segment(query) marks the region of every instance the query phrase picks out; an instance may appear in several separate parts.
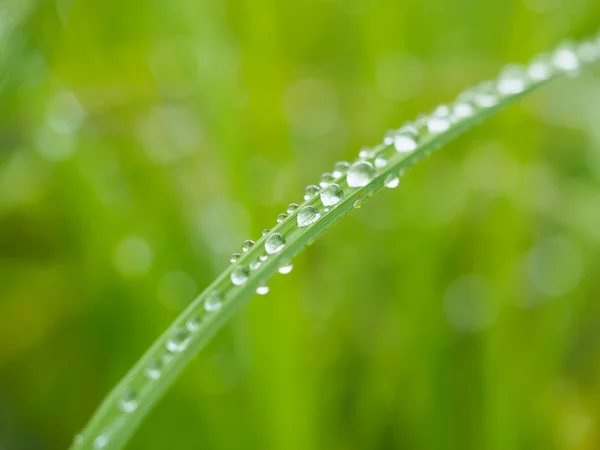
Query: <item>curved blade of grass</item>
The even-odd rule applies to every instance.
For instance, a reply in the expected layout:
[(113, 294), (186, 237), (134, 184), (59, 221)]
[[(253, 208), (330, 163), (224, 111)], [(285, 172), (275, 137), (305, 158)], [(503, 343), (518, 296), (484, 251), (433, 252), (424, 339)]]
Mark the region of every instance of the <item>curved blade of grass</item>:
[[(459, 96), (457, 102), (450, 107), (440, 106), (431, 115), (423, 116), (413, 123), (387, 135), (384, 143), (367, 152), (362, 152), (359, 161), (367, 162), (368, 180), (364, 186), (349, 186), (347, 174), (337, 170), (325, 183), (336, 183), (344, 194), (340, 201), (325, 208), (318, 195), (312, 196), (279, 222), (268, 234), (262, 237), (225, 270), (175, 321), (157, 340), (106, 398), (81, 434), (75, 437), (73, 449), (121, 448), (132, 435), (142, 420), (188, 362), (258, 288), (329, 228), (369, 197), (387, 186), (392, 187), (397, 184), (396, 177), (436, 149), (499, 110), (543, 85), (566, 74), (574, 75), (586, 64), (600, 60), (600, 36), (577, 44), (563, 45), (550, 55), (536, 58), (526, 67), (509, 66), (496, 81), (483, 83)], [(318, 209), (321, 217), (304, 227), (298, 227), (298, 213), (308, 206)], [(265, 241), (275, 233), (279, 233), (286, 239), (283, 248), (273, 254), (265, 253)], [(408, 149), (399, 143), (397, 152), (394, 145), (396, 136), (408, 136), (413, 148)], [(238, 285), (232, 282), (232, 273)]]

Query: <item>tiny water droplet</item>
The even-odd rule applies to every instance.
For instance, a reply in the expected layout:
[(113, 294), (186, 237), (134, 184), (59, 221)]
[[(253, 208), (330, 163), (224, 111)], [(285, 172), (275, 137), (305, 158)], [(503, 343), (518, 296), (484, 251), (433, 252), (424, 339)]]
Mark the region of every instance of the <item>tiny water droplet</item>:
[(391, 174), (386, 177), (384, 183), (387, 188), (396, 188), (399, 184), (399, 177), (393, 174)]
[(233, 284), (237, 286), (241, 286), (241, 285), (245, 284), (248, 279), (249, 273), (249, 269), (244, 266), (239, 266), (234, 269), (230, 276), (230, 278)]
[(125, 395), (119, 402), (119, 408), (124, 412), (128, 414), (134, 412), (137, 408), (139, 403), (137, 397), (136, 393), (133, 391), (128, 391)]
[(108, 444), (109, 440), (108, 436), (104, 434), (101, 434), (94, 439), (93, 443), (94, 449), (98, 450), (102, 449)]
[(278, 272), (281, 274), (288, 274), (292, 271), (293, 267), (292, 263), (288, 262), (286, 263), (285, 263), (279, 267)]
[(286, 242), (283, 236), (279, 233), (273, 233), (266, 238), (265, 245), (265, 250), (267, 254), (274, 254), (280, 252), (284, 247)]
[(410, 152), (414, 151), (417, 147), (417, 141), (415, 135), (409, 131), (399, 131), (394, 138), (394, 146), (397, 152), (401, 153)]
[(333, 183), (328, 186), (321, 191), (320, 196), (321, 201), (324, 206), (332, 206), (338, 203), (342, 199), (343, 195), (343, 191), (338, 184)]
[(348, 162), (344, 161), (339, 161), (334, 165), (334, 169), (333, 173), (334, 177), (338, 178), (344, 175), (348, 169), (349, 169), (350, 165)]
[(522, 92), (527, 87), (527, 77), (524, 69), (518, 65), (512, 65), (505, 68), (501, 73), (498, 79), (498, 90), (501, 94), (508, 95), (513, 95)]
[(173, 353), (177, 353), (181, 352), (186, 349), (189, 343), (190, 339), (189, 333), (182, 329), (180, 329), (175, 331), (171, 338), (166, 342), (166, 347), (169, 352)]
[(375, 173), (374, 167), (371, 163), (364, 161), (358, 161), (351, 166), (347, 172), (346, 177), (348, 186), (353, 187), (362, 187), (368, 184), (373, 177)]
[(241, 254), (239, 253), (235, 253), (231, 256), (230, 261), (232, 263), (236, 263), (241, 256)]
[(267, 254), (264, 253), (259, 256), (259, 260), (263, 262), (267, 260), (268, 258)]
[(254, 259), (256, 260), (251, 261), (249, 265), (249, 267), (251, 271), (255, 271), (259, 269), (261, 267), (262, 263), (263, 262), (259, 259)]
[(473, 93), (474, 95), (473, 99), (476, 105), (482, 108), (487, 108), (495, 106), (499, 100), (499, 96), (493, 82), (487, 81), (478, 85)]
[[(223, 299), (222, 295), (217, 291), (212, 291), (207, 297), (204, 302), (204, 309), (208, 312), (212, 312), (216, 311), (220, 309), (222, 305)], [(233, 271), (231, 277), (233, 281), (233, 274), (239, 271), (236, 269), (241, 269), (245, 270), (247, 274), (247, 269), (243, 266), (237, 268)]]
[(288, 216), (287, 214), (283, 213), (282, 213), (277, 216), (277, 222), (280, 223), (284, 221)]
[(427, 119), (427, 128), (430, 133), (435, 134), (447, 131), (450, 127), (451, 123), (449, 119), (450, 111), (449, 107), (445, 105), (439, 105), (434, 111)]
[(596, 45), (593, 41), (587, 40), (581, 43), (580, 43), (578, 47), (576, 52), (579, 59), (585, 62), (591, 63), (594, 62), (600, 58), (600, 45)]
[(260, 284), (256, 289), (256, 293), (260, 295), (266, 295), (269, 291), (269, 287), (265, 284)]
[(297, 216), (297, 223), (299, 227), (304, 227), (312, 224), (319, 220), (321, 215), (318, 209), (313, 206), (307, 205), (300, 209)]
[(359, 158), (363, 159), (367, 159), (371, 157), (372, 155), (372, 149), (371, 149), (367, 147), (363, 147), (359, 152)]
[(269, 229), (265, 229), (264, 231), (263, 229), (262, 236), (265, 236), (270, 233), (271, 230)]
[(186, 323), (186, 327), (189, 332), (194, 333), (200, 329), (202, 325), (202, 319), (198, 316), (192, 316)]
[(570, 44), (564, 44), (555, 51), (552, 56), (552, 62), (554, 66), (560, 70), (567, 72), (577, 72), (580, 66), (579, 61), (575, 52)]
[(314, 185), (310, 185), (305, 188), (304, 199), (305, 200), (309, 200), (315, 196), (319, 191), (320, 189), (318, 186)]
[(243, 252), (247, 252), (254, 244), (254, 241), (250, 240), (245, 240), (242, 246), (242, 250)]
[(537, 82), (546, 80), (550, 77), (552, 73), (552, 69), (547, 55), (540, 55), (532, 60), (527, 69), (527, 73), (530, 79)]
[(475, 112), (474, 108), (468, 101), (464, 101), (458, 100), (452, 107), (451, 117), (454, 122), (459, 121), (467, 118), (472, 117)]
[(157, 380), (155, 379), (161, 378), (160, 377), (162, 373), (162, 363), (157, 360), (153, 360), (146, 369), (145, 371), (146, 377), (152, 380)]
[(299, 206), (298, 204), (294, 203), (290, 203), (287, 208), (287, 213), (290, 214), (291, 214), (296, 211)]
[(335, 181), (335, 177), (330, 173), (326, 173), (321, 176), (320, 183), (319, 183), (322, 188), (324, 188), (326, 187)]
[(353, 204), (353, 206), (355, 209), (359, 209), (362, 206), (363, 202), (363, 201), (359, 199), (360, 200), (356, 200)]
[(385, 168), (386, 167), (388, 163), (387, 159), (381, 156), (379, 156), (375, 159), (374, 163), (375, 167), (379, 169)]

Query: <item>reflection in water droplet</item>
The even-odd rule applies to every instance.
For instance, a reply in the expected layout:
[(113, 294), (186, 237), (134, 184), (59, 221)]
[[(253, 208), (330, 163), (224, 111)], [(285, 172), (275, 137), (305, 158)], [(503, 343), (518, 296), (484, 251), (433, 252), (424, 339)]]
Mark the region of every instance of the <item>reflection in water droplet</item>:
[(321, 215), (317, 208), (312, 206), (308, 205), (300, 209), (297, 216), (297, 223), (299, 227), (304, 227), (312, 224), (319, 220)]
[(320, 189), (318, 186), (314, 185), (310, 185), (305, 188), (304, 199), (305, 200), (309, 200), (315, 196), (319, 191)]
[(350, 166), (349, 162), (344, 161), (340, 161), (335, 164), (333, 173), (334, 177), (338, 178), (344, 175)]
[(371, 163), (364, 161), (358, 161), (351, 166), (348, 170), (346, 176), (348, 186), (353, 187), (362, 187), (368, 184), (373, 177), (375, 173), (374, 167)]
[(266, 295), (269, 291), (269, 287), (265, 284), (260, 284), (256, 289), (256, 293), (260, 295)]
[(248, 268), (244, 266), (239, 266), (241, 267), (236, 267), (233, 271), (230, 276), (230, 278), (233, 284), (237, 286), (241, 286), (242, 285), (248, 280), (249, 272)]
[(287, 213), (290, 214), (291, 214), (296, 211), (299, 205), (295, 203), (290, 203), (287, 208)]
[(392, 174), (391, 174), (386, 177), (384, 183), (387, 188), (396, 188), (399, 184), (399, 179), (396, 175)]
[(336, 204), (341, 200), (343, 196), (343, 192), (339, 185), (333, 183), (328, 186), (320, 193), (320, 197), (321, 201), (324, 206), (332, 206)]
[[(207, 297), (204, 302), (204, 309), (208, 312), (212, 312), (216, 311), (220, 309), (222, 305), (223, 299), (222, 295), (217, 291), (212, 291)], [(233, 280), (233, 274), (236, 273), (237, 269), (245, 269), (247, 274), (247, 270), (244, 266), (234, 269), (231, 276)]]
[(242, 250), (243, 252), (247, 252), (254, 244), (254, 241), (250, 240), (245, 240), (242, 246)]
[(278, 272), (282, 274), (288, 274), (292, 271), (293, 267), (293, 265), (292, 264), (288, 262), (289, 263), (285, 263), (279, 267)]
[(277, 253), (283, 249), (285, 245), (285, 240), (283, 236), (279, 233), (274, 233), (267, 237), (265, 244), (265, 250), (267, 254), (273, 254)]

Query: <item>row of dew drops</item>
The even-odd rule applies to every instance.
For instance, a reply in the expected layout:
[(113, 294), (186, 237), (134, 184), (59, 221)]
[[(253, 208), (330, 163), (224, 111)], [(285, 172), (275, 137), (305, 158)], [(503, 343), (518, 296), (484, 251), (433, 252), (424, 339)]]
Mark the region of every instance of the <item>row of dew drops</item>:
[[(317, 222), (343, 199), (346, 194), (340, 185), (345, 180), (348, 189), (358, 189), (370, 183), (378, 173), (387, 167), (391, 157), (401, 158), (415, 151), (420, 143), (450, 130), (452, 126), (475, 116), (478, 112), (497, 106), (503, 98), (520, 94), (531, 86), (545, 81), (557, 74), (577, 74), (583, 64), (597, 62), (600, 58), (600, 33), (595, 39), (576, 44), (570, 43), (561, 45), (552, 54), (535, 57), (527, 66), (517, 65), (506, 66), (496, 81), (486, 81), (460, 94), (453, 104), (438, 106), (432, 113), (418, 117), (414, 122), (406, 124), (397, 130), (390, 130), (385, 135), (383, 143), (372, 148), (365, 148), (360, 151), (358, 159), (352, 164), (344, 161), (336, 163), (332, 172), (323, 174), (318, 185), (310, 185), (305, 189), (304, 200), (309, 201), (318, 196), (323, 207), (322, 211), (310, 204), (301, 207), (295, 203), (290, 204), (285, 213), (279, 214), (277, 223), (284, 222), (291, 214), (296, 213), (296, 221), (299, 228), (307, 227)], [(220, 310), (224, 302), (224, 295), (218, 291), (213, 291), (204, 300), (202, 312), (191, 317), (183, 327), (176, 330), (166, 342), (163, 354), (148, 365), (144, 373), (145, 382), (157, 380), (162, 376), (165, 366), (179, 353), (185, 350), (196, 332), (200, 330), (206, 318)], [(264, 251), (247, 265), (238, 265), (231, 271), (230, 280), (235, 287), (244, 285), (269, 257), (282, 251), (286, 245), (286, 237), (281, 233), (264, 230)], [(124, 414), (132, 414), (138, 407), (140, 398), (136, 390), (129, 388), (118, 402), (118, 408)], [(101, 449), (109, 443), (111, 435), (117, 425), (116, 421), (96, 438), (93, 443), (95, 449)], [(242, 246), (242, 252), (233, 254), (230, 263), (235, 263), (256, 244), (248, 239)], [(383, 184), (389, 188), (398, 187), (400, 173), (388, 175)], [(289, 274), (293, 267), (290, 262), (286, 262), (277, 270), (282, 274)], [(262, 281), (256, 290), (259, 295), (266, 295), (270, 288)], [(83, 440), (83, 436), (77, 435), (75, 442)], [(360, 200), (353, 205), (360, 208)]]

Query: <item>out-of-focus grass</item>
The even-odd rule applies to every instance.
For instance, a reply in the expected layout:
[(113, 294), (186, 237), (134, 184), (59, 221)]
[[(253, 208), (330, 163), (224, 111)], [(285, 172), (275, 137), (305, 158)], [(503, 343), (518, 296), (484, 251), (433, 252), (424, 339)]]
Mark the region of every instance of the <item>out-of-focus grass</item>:
[[(243, 239), (255, 237), (333, 161), (352, 157), (361, 145), (377, 142), (383, 132), (450, 98), (468, 84), (490, 76), (507, 61), (522, 60), (568, 35), (576, 37), (593, 32), (600, 9), (595, 3), (538, 0), (494, 2), (328, 2), (280, 3), (262, 1), (80, 2), (33, 3), (20, 24), (6, 28), (1, 48), (0, 172), (0, 449), (64, 449), (109, 389), (186, 304), (221, 270)], [(130, 448), (322, 449), (516, 449), (520, 448), (589, 449), (600, 447), (600, 306), (597, 301), (600, 206), (600, 83), (596, 72), (572, 81), (564, 81), (485, 124), (414, 169), (395, 192), (379, 195), (297, 259), (293, 275), (273, 280), (269, 296), (253, 300), (190, 367), (133, 439)]]

